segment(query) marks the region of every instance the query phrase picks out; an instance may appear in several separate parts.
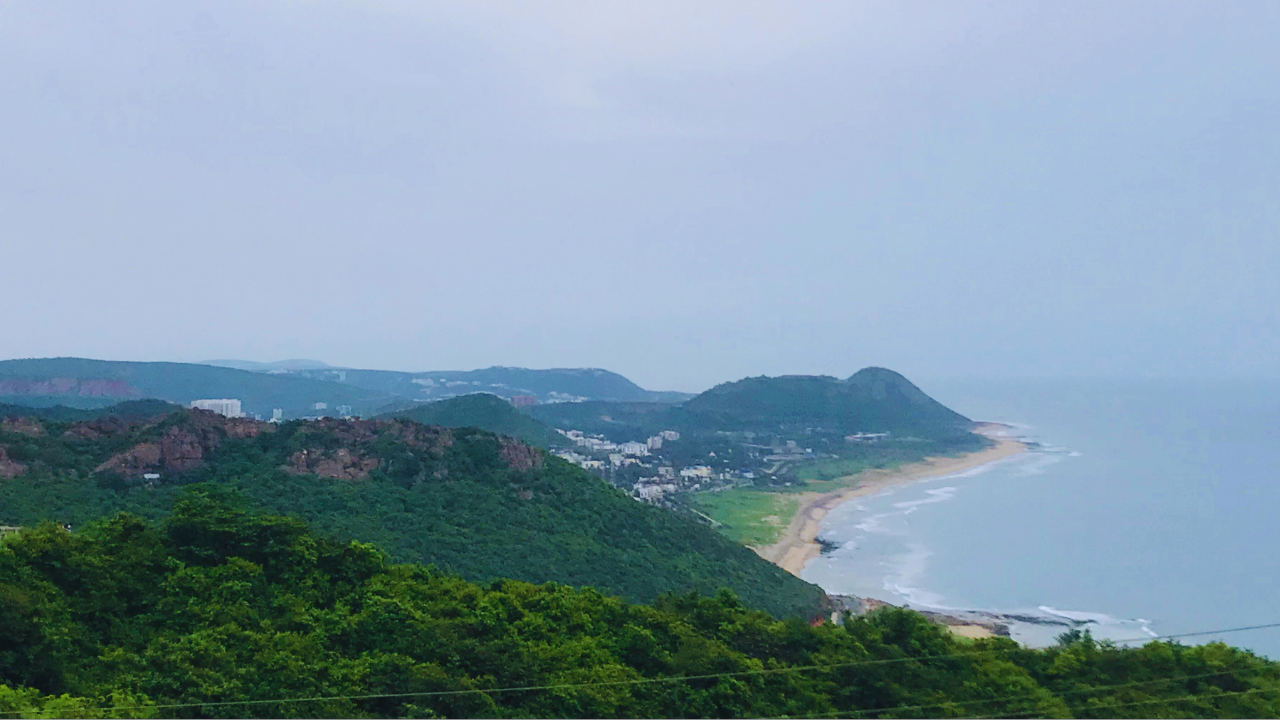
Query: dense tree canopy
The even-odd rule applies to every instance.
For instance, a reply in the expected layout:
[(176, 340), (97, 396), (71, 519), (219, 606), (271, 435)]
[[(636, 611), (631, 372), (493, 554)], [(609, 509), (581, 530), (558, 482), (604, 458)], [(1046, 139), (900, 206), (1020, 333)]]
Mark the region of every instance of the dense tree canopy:
[(1274, 663), (1220, 644), (1190, 647), (1161, 642), (1130, 650), (1077, 635), (1046, 651), (1026, 650), (1007, 640), (962, 641), (910, 611), (886, 610), (839, 626), (778, 619), (745, 607), (732, 594), (660, 596), (652, 605), (634, 605), (591, 589), (501, 580), (481, 586), (429, 567), (392, 564), (376, 547), (318, 536), (299, 521), (254, 510), (216, 486), (194, 486), (159, 526), (124, 513), (70, 533), (51, 523), (8, 536), (0, 547), (0, 712), (17, 714), (208, 717), (228, 716), (759, 717), (785, 716), (932, 717), (996, 716), (1103, 717), (1273, 717), (1280, 713), (1280, 668)]

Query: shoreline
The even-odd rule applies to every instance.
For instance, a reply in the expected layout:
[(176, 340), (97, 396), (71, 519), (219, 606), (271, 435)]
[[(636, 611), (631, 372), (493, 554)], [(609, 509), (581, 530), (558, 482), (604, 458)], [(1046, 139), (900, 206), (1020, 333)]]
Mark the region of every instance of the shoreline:
[(760, 556), (798, 577), (809, 560), (820, 555), (821, 547), (817, 540), (821, 530), (821, 522), (829, 511), (851, 499), (872, 494), (893, 486), (964, 471), (1013, 456), (1027, 450), (1027, 444), (1000, 434), (1009, 427), (998, 423), (980, 423), (974, 431), (995, 441), (996, 445), (981, 451), (953, 457), (932, 457), (891, 470), (869, 470), (844, 478), (851, 483), (849, 487), (828, 493), (801, 493), (800, 507), (778, 541), (766, 547), (751, 547)]

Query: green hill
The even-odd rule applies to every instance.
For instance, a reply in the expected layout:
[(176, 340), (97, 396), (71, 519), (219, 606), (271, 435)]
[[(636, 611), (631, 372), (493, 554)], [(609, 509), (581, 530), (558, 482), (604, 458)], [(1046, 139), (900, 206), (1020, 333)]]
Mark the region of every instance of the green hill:
[(1219, 643), (1195, 647), (1156, 641), (1138, 649), (1096, 642), (1078, 631), (1047, 650), (1028, 650), (1000, 638), (967, 643), (909, 610), (886, 609), (838, 625), (780, 621), (745, 608), (728, 592), (709, 598), (666, 595), (649, 606), (628, 603), (595, 590), (504, 581), (480, 585), (420, 565), (391, 565), (375, 546), (335, 541), (297, 521), (250, 511), (207, 486), (187, 494), (160, 525), (123, 514), (71, 533), (51, 524), (7, 536), (0, 544), (0, 714), (31, 717), (1280, 717), (1280, 665)]
[(691, 518), (639, 503), (579, 468), (518, 441), (479, 430), (426, 426), (403, 419), (294, 421), (277, 425), (184, 410), (157, 418), (129, 421), (113, 418), (74, 422), (36, 421), (0, 424), (0, 524), (29, 526), (45, 520), (76, 525), (125, 509), (153, 519), (165, 515), (180, 487), (200, 480), (234, 488), (273, 511), (302, 517), (333, 536), (377, 543), (399, 561), (430, 563), (479, 582), (502, 578), (593, 586), (635, 601), (650, 601), (664, 592), (733, 590), (750, 605), (781, 615), (813, 615), (823, 593)]
[(756, 377), (719, 385), (687, 402), (683, 409), (706, 426), (729, 430), (764, 430), (779, 427), (807, 428), (812, 427), (841, 432), (883, 432), (932, 435), (969, 429), (971, 421), (934, 400), (900, 374), (883, 368), (865, 368), (846, 380), (823, 376)]
[[(282, 409), (286, 417), (302, 417), (336, 412), (338, 406), (350, 406), (354, 415), (369, 414), (394, 399), (381, 393), (349, 385), (287, 374), (272, 374), (198, 364), (158, 362), (125, 362), (70, 358), (0, 360), (0, 402), (22, 405), (44, 405), (59, 404), (80, 407), (99, 407), (130, 399), (155, 398), (180, 404), (203, 398), (232, 398), (241, 399), (245, 413), (269, 417), (275, 408)], [(323, 403), (327, 408), (317, 410), (316, 403)]]
[(529, 413), (548, 424), (563, 429), (575, 428), (624, 439), (641, 437), (668, 428), (684, 433), (751, 432), (788, 436), (822, 433), (840, 435), (862, 432), (885, 432), (934, 438), (967, 433), (973, 422), (929, 397), (900, 374), (883, 368), (865, 368), (846, 380), (825, 376), (757, 377), (721, 384), (679, 405), (626, 402), (592, 402), (545, 405), (532, 408)]
[(378, 416), (384, 418), (401, 418), (425, 424), (454, 428), (473, 427), (520, 439), (538, 447), (547, 448), (564, 442), (564, 437), (548, 426), (514, 408), (508, 401), (489, 393), (478, 393), (445, 400), (419, 404), (410, 409)]

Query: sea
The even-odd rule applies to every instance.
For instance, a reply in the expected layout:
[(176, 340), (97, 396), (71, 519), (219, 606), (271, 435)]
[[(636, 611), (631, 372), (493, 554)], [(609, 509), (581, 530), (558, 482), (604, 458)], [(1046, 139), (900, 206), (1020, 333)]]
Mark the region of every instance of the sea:
[(808, 563), (801, 576), (830, 592), (873, 598), (922, 610), (979, 611), (1005, 616), (1014, 638), (1030, 646), (1046, 646), (1073, 627), (1116, 642), (1137, 643), (1154, 636), (1187, 635), (1179, 640), (1188, 644), (1219, 640), (1280, 660), (1280, 628), (1227, 632), (1222, 630), (1280, 622), (1280, 382), (1229, 380), (1017, 380), (947, 380), (921, 384), (937, 400), (973, 419), (1008, 424), (1008, 434), (1031, 443), (1031, 451), (965, 472), (900, 486), (839, 505), (824, 518), (820, 537), (832, 548)]

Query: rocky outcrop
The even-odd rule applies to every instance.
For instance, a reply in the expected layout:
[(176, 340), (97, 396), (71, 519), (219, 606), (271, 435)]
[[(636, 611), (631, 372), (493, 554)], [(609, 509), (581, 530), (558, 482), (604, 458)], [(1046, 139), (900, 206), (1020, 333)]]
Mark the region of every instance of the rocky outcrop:
[(499, 441), (501, 446), (500, 456), (510, 469), (518, 471), (523, 471), (542, 467), (542, 455), (538, 450), (524, 443), (501, 435)]
[[(251, 438), (274, 429), (266, 423), (244, 418), (228, 418), (208, 411), (191, 410), (184, 413), (179, 422), (170, 425), (158, 439), (141, 443), (112, 457), (97, 467), (95, 472), (137, 476), (149, 473), (182, 473), (202, 466), (210, 453), (226, 438)], [(130, 426), (117, 418), (105, 418), (91, 423), (82, 423), (71, 429), (87, 439), (95, 433), (102, 435), (126, 431)], [(124, 423), (123, 430), (118, 423)]]
[(386, 423), (386, 427), (399, 439), (411, 448), (428, 451), (438, 455), (443, 455), (445, 449), (453, 445), (454, 441), (453, 433), (449, 428), (438, 426), (430, 426), (417, 423), (393, 420)]
[(25, 473), (27, 469), (25, 465), (9, 458), (6, 446), (0, 445), (0, 478), (9, 479), (17, 477)]
[(73, 439), (90, 441), (101, 439), (105, 437), (113, 437), (130, 431), (134, 425), (118, 417), (111, 416), (88, 421), (75, 423), (62, 435), (69, 439)]
[(38, 437), (44, 435), (46, 431), (43, 425), (37, 420), (31, 418), (19, 417), (11, 417), (0, 420), (0, 431), (20, 434), (32, 437)]
[(328, 478), (350, 480), (360, 480), (367, 479), (372, 471), (378, 468), (380, 461), (376, 458), (367, 458), (346, 448), (341, 448), (328, 452), (318, 449), (305, 449), (297, 452), (290, 456), (288, 464), (283, 468), (285, 472), (296, 475), (311, 474)]

